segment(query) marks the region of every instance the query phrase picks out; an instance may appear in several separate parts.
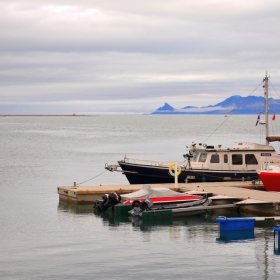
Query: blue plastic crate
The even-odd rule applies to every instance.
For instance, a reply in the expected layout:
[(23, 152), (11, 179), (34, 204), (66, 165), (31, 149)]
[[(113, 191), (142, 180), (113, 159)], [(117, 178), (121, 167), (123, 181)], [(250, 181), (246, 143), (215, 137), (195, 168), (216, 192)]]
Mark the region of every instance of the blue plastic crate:
[(216, 239), (219, 241), (230, 241), (237, 240), (252, 239), (256, 236), (254, 236), (254, 230), (252, 229), (248, 229), (250, 230), (242, 230), (222, 231), (221, 229), (220, 234), (220, 238)]
[(227, 231), (246, 230), (254, 230), (255, 223), (255, 219), (253, 218), (234, 218), (218, 217), (220, 218), (216, 218), (216, 221), (220, 223), (220, 230), (223, 231)]

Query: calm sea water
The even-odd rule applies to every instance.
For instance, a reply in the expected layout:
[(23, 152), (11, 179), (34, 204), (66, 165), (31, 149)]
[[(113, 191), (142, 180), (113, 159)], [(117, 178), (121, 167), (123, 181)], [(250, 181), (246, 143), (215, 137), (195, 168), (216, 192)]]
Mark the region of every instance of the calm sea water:
[[(208, 216), (175, 219), (172, 224), (144, 225), (138, 220), (115, 220), (111, 213), (94, 214), (92, 206), (75, 206), (58, 202), (57, 186), (72, 185), (74, 181), (78, 183), (90, 180), (84, 185), (127, 184), (125, 177), (120, 173), (103, 172), (105, 163), (114, 164), (125, 156), (146, 159), (181, 161), (186, 148), (192, 141), (231, 146), (234, 141), (250, 141), (259, 142), (264, 136), (262, 129), (255, 126), (256, 116), (235, 116), (228, 119), (222, 116), (132, 116), (37, 117), (0, 117), (1, 151), (1, 175), (0, 192), (1, 196), (0, 259), (0, 279), (130, 279), (134, 278), (157, 279), (280, 279), (280, 255), (274, 254), (273, 226), (255, 227), (255, 238), (241, 241), (227, 242), (219, 241), (219, 225), (215, 221), (215, 216), (226, 213), (214, 213)], [(208, 140), (210, 134), (217, 130)], [(227, 215), (235, 216), (235, 212)]]

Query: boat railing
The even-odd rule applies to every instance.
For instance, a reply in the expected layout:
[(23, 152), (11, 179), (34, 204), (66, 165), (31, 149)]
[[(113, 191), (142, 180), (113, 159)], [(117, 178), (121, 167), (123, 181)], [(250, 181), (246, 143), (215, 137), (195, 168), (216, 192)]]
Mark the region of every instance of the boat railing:
[(276, 165), (279, 169), (280, 167), (280, 157), (266, 157), (262, 159), (261, 165), (261, 169), (264, 170), (269, 170), (273, 168), (271, 167), (276, 167)]
[[(150, 160), (144, 160), (140, 159), (130, 158), (125, 157), (124, 160), (125, 163), (139, 164), (155, 166), (169, 167), (173, 162), (156, 161)], [(181, 162), (182, 163), (178, 163), (178, 166), (182, 166), (185, 165)]]

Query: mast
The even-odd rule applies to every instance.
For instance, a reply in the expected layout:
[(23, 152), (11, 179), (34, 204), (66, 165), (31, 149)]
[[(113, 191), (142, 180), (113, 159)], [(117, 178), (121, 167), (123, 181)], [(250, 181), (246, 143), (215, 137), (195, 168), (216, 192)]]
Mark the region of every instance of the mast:
[(263, 86), (265, 90), (264, 92), (265, 104), (265, 119), (266, 135), (266, 142), (267, 146), (269, 144), (268, 137), (269, 133), (268, 116), (268, 82), (267, 71), (266, 74), (265, 78), (263, 78), (263, 82), (264, 84)]

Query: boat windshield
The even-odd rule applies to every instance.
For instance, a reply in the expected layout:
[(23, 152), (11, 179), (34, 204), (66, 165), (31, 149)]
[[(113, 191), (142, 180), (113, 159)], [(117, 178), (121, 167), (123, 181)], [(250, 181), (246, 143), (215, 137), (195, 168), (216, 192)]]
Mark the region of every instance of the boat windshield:
[(199, 162), (205, 162), (206, 160), (207, 154), (205, 153), (201, 153), (199, 158)]
[(198, 157), (198, 153), (194, 153), (191, 155), (193, 155), (190, 159), (191, 162), (196, 162)]
[(246, 154), (245, 157), (245, 162), (247, 166), (249, 164), (254, 165), (258, 165), (258, 162), (254, 154)]

